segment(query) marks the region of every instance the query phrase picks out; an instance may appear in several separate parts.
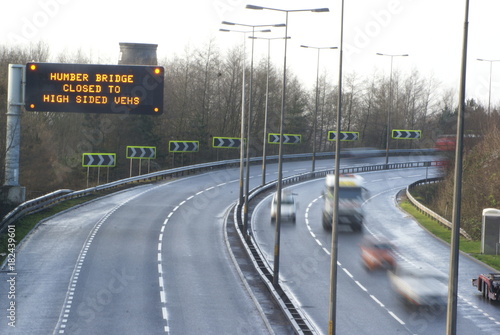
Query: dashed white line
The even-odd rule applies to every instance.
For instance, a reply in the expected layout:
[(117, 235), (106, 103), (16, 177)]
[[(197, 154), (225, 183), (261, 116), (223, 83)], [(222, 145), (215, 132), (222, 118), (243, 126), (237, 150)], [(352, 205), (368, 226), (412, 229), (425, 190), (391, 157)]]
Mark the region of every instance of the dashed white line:
[(368, 292), (368, 291), (359, 281), (355, 280), (355, 282), (363, 291)]
[(166, 304), (167, 300), (165, 291), (163, 274), (162, 265), (162, 242), (165, 228), (169, 220), (176, 211), (183, 205), (188, 201), (192, 199), (196, 196), (203, 194), (205, 192), (216, 188), (216, 187), (225, 185), (228, 183), (221, 183), (221, 184), (214, 186), (209, 187), (196, 193), (188, 197), (173, 208), (171, 212), (167, 216), (162, 225), (158, 239), (159, 240), (158, 247), (158, 268), (159, 280), (160, 302), (163, 304), (162, 309), (162, 315), (165, 323), (164, 330), (165, 334), (169, 334), (168, 310)]
[(395, 315), (392, 311), (388, 311), (389, 314), (397, 321), (402, 325), (405, 325), (405, 322), (403, 321)]
[(73, 271), (63, 305), (64, 306), (60, 314), (56, 328), (59, 334), (64, 334), (67, 322), (71, 312), (72, 301), (78, 282), (79, 275), (89, 249), (93, 240), (103, 223), (117, 210), (132, 200), (160, 186), (158, 186), (146, 190), (132, 196), (113, 208), (108, 212), (98, 221), (96, 223), (89, 234), (86, 241), (83, 246), (78, 257), (78, 260)]
[(378, 304), (382, 307), (385, 307), (385, 305), (379, 300), (374, 296), (372, 295), (369, 296)]
[(343, 271), (351, 278), (353, 278), (353, 276), (346, 268), (342, 268)]
[[(338, 260), (337, 265), (353, 280), (360, 289), (369, 294), (370, 298), (389, 314), (398, 322), (402, 325), (405, 325), (405, 323), (393, 313), (393, 312), (386, 308), (384, 304), (373, 295), (368, 293), (368, 289), (361, 284), (358, 280), (355, 280), (354, 276), (344, 267), (342, 265)], [(309, 211), (313, 203), (321, 198), (321, 196), (311, 201), (307, 207), (305, 215), (305, 222), (310, 234), (318, 245), (322, 245), (316, 235), (313, 231), (310, 225), (309, 218)], [(326, 254), (330, 256), (331, 252), (326, 248), (322, 246), (322, 249)]]

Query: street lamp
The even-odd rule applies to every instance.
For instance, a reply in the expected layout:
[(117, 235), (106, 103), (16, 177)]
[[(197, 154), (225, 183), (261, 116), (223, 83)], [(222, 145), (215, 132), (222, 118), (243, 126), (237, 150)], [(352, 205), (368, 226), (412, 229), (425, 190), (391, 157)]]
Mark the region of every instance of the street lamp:
[(317, 119), (319, 100), (319, 66), (320, 54), (320, 50), (325, 49), (337, 49), (337, 47), (318, 47), (303, 45), (301, 45), (302, 48), (306, 48), (317, 49), (317, 67), (316, 94), (315, 111), (313, 125), (313, 145), (312, 168), (312, 172), (316, 171), (315, 170), (316, 143), (317, 129)]
[(280, 237), (281, 215), (282, 177), (282, 165), (283, 143), (284, 114), (286, 94), (286, 62), (287, 46), (288, 26), (288, 16), (289, 12), (329, 12), (328, 8), (305, 9), (287, 10), (251, 5), (247, 5), (246, 8), (256, 10), (264, 10), (264, 9), (282, 12), (286, 12), (285, 29), (284, 64), (283, 73), (283, 81), (282, 96), (280, 130), (279, 152), (278, 167), (277, 196), (277, 204), (276, 227), (275, 239), (274, 256), (273, 286), (278, 287), (279, 285), (279, 253)]
[(491, 110), (490, 111), (491, 103), (491, 93), (492, 75), (492, 63), (500, 61), (500, 60), (492, 60), (482, 59), (478, 58), (477, 60), (479, 61), (483, 61), (490, 62), (490, 70), (489, 87), (489, 91), (488, 108), (488, 114), (490, 114)]
[[(250, 82), (249, 85), (249, 109), (247, 118), (247, 124), (246, 153), (246, 169), (244, 206), (244, 214), (243, 225), (244, 231), (247, 236), (249, 235), (248, 228), (248, 208), (249, 186), (249, 170), (250, 140), (250, 128), (252, 120), (252, 109), (253, 105), (252, 101), (253, 83), (253, 71), (254, 39), (252, 39), (251, 56)], [(286, 24), (276, 24), (254, 25), (245, 24), (223, 21), (222, 24), (229, 25), (235, 25), (247, 27), (252, 27), (252, 37), (256, 37), (254, 35), (256, 27), (284, 27)], [(265, 30), (265, 32), (270, 32), (270, 30)], [(240, 143), (243, 145), (243, 142)]]
[(466, 77), (467, 57), (468, 35), (469, 0), (465, 0), (465, 13), (463, 37), (460, 83), (459, 100), (459, 106), (457, 118), (456, 146), (455, 151), (454, 185), (453, 196), (453, 207), (452, 224), (450, 246), (450, 259), (448, 277), (448, 294), (447, 307), (446, 330), (446, 335), (456, 335), (457, 331), (458, 278), (459, 266), (460, 221), (461, 221), (462, 183), (463, 161), (464, 116), (465, 112)]
[[(331, 242), (330, 267), (330, 285), (329, 306), (328, 335), (333, 335), (336, 333), (337, 287), (338, 278), (337, 280), (338, 244), (338, 227), (339, 217), (338, 213), (339, 205), (339, 187), (334, 187), (333, 202), (334, 200), (333, 208)], [(341, 123), (342, 101), (342, 89), (343, 53), (343, 41), (344, 19), (344, 0), (341, 1), (340, 39), (339, 62), (338, 88), (337, 111), (337, 134), (336, 138), (334, 170), (335, 185), (339, 185), (340, 179), (340, 137)]]
[(410, 55), (406, 54), (390, 54), (376, 53), (377, 55), (382, 56), (387, 56), (391, 58), (390, 69), (390, 84), (389, 101), (390, 99), (389, 107), (387, 113), (387, 121), (386, 142), (386, 158), (385, 162), (386, 166), (388, 164), (389, 150), (390, 124), (390, 120), (392, 109), (392, 80), (393, 58), (396, 57), (406, 57)]
[(236, 32), (244, 34), (243, 44), (243, 48), (242, 85), (242, 92), (241, 115), (241, 127), (240, 134), (241, 132), (240, 145), (240, 167), (239, 200), (239, 204), (243, 203), (243, 191), (244, 169), (244, 159), (245, 149), (243, 144), (245, 139), (245, 100), (246, 78), (245, 80), (246, 54), (245, 48), (246, 42), (246, 34), (258, 32), (270, 32), (270, 29), (259, 30), (257, 31), (253, 30), (249, 31), (235, 30), (223, 29), (219, 29), (219, 31), (224, 32)]
[(271, 40), (282, 39), (286, 38), (288, 39), (291, 37), (285, 37), (270, 38), (260, 37), (249, 37), (253, 39), (258, 39), (267, 40), (268, 42), (267, 68), (266, 83), (266, 95), (265, 108), (264, 119), (263, 140), (263, 144), (262, 165), (262, 185), (264, 185), (266, 181), (266, 167), (267, 145), (267, 128), (268, 114), (269, 82), (270, 60), (270, 44)]

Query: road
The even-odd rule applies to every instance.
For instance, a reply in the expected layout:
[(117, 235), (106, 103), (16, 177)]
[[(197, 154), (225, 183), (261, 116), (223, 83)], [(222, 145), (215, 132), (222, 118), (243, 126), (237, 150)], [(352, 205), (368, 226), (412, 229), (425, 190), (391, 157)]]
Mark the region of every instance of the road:
[[(194, 175), (166, 182), (134, 187), (69, 210), (42, 222), (19, 246), (16, 254), (14, 298), (6, 298), (6, 292), (13, 288), (8, 281), (12, 277), (4, 268), (0, 274), (0, 309), (5, 315), (0, 323), (0, 334), (245, 334), (288, 333), (286, 327), (272, 328), (233, 265), (224, 236), (224, 219), (228, 209), (238, 196), (239, 168)], [(310, 279), (321, 273), (323, 283), (329, 282), (323, 267), (328, 258), (305, 224), (305, 205), (318, 206), (319, 202), (310, 202), (320, 194), (316, 191), (298, 192), (309, 197), (300, 200), (302, 214), (281, 240), (292, 249), (297, 246), (292, 237), (310, 247), (297, 249), (298, 262), (283, 261), (283, 282), (300, 301), (300, 305), (320, 330), (325, 318), (321, 302), (325, 295), (321, 285), (306, 292), (295, 291), (297, 287), (307, 289)], [(367, 330), (359, 321), (359, 315), (371, 315), (390, 329), (408, 330), (409, 320), (403, 326), (385, 310), (373, 304), (370, 297), (351, 279), (343, 278), (339, 285), (347, 295), (340, 295), (339, 305), (351, 311), (340, 318), (339, 323), (350, 329)], [(284, 164), (284, 175), (291, 175), (310, 170), (311, 162), (294, 162)], [(378, 193), (389, 194), (401, 181), (378, 183)], [(252, 166), (250, 185), (255, 188), (260, 182), (260, 166)], [(315, 234), (320, 242), (328, 247), (328, 237), (319, 229)], [(276, 164), (268, 165), (269, 180), (276, 178)], [(330, 168), (333, 161), (317, 161), (317, 169)], [(352, 258), (349, 252), (339, 259), (343, 266)], [(375, 219), (366, 226), (372, 229), (382, 226)], [(317, 221), (315, 210), (311, 209), (309, 222)], [(16, 328), (9, 326), (8, 316), (13, 316)], [(355, 268), (348, 268), (354, 276), (362, 277)], [(360, 302), (364, 300), (362, 312), (371, 314), (359, 314)], [(7, 309), (13, 301), (15, 305), (13, 313)], [(354, 236), (345, 232), (343, 240)], [(481, 312), (474, 316), (483, 321)], [(369, 280), (384, 285), (382, 280), (373, 280)], [(387, 304), (391, 309), (400, 306)], [(312, 231), (319, 228), (310, 224)], [(471, 299), (478, 298), (471, 292)], [(374, 198), (373, 203), (384, 196)]]
[[(223, 236), (223, 220), (226, 209), (237, 197), (237, 170), (229, 170), (188, 177), (166, 183), (140, 186), (98, 200), (54, 217), (41, 224), (18, 248), (16, 264), (15, 309), (16, 327), (9, 327), (4, 316), (0, 325), (0, 334), (173, 334), (269, 333), (268, 327), (252, 300), (229, 259)], [(7, 272), (1, 274), (1, 292), (7, 292)], [(1, 300), (1, 310), (6, 312), (8, 300), (4, 295)]]
[[(353, 233), (349, 228), (341, 226), (339, 230), (337, 304), (337, 334), (445, 334), (446, 307), (414, 308), (407, 306), (391, 288), (385, 271), (369, 271), (361, 264), (359, 247), (363, 234)], [(281, 226), (280, 271), (282, 284), (290, 293), (315, 325), (317, 331), (326, 335), (329, 316), (329, 293), (331, 233), (324, 231), (321, 222), (322, 191), (324, 180), (315, 180), (290, 187), (298, 201), (297, 223), (283, 222)], [(366, 218), (364, 234), (385, 236), (396, 244), (399, 261), (424, 261), (447, 273), (449, 261), (449, 247), (428, 234), (416, 222), (397, 207), (396, 194), (404, 187), (413, 181), (437, 175), (437, 171), (428, 169), (409, 169), (405, 170), (363, 173), (370, 196), (364, 204)], [(458, 317), (458, 334), (500, 334), (500, 321), (499, 306), (483, 300), (471, 283), (471, 278), (490, 270), (462, 255), (460, 261)], [(253, 233), (269, 264), (273, 267), (274, 227), (269, 218), (270, 196), (256, 207), (252, 217)]]
[[(3, 269), (0, 273), (0, 310), (4, 311), (0, 325), (0, 334), (222, 334), (265, 334), (273, 331), (232, 263), (224, 237), (224, 220), (228, 209), (239, 196), (239, 168), (233, 168), (187, 177), (163, 183), (138, 186), (71, 209), (40, 224), (16, 249), (15, 274)], [(260, 184), (260, 166), (252, 166), (251, 188)], [(303, 172), (310, 163), (302, 162), (286, 175)], [(269, 165), (269, 178), (276, 178), (276, 165)], [(12, 287), (8, 281), (12, 276), (16, 282)], [(8, 312), (9, 304), (14, 304), (13, 310)]]

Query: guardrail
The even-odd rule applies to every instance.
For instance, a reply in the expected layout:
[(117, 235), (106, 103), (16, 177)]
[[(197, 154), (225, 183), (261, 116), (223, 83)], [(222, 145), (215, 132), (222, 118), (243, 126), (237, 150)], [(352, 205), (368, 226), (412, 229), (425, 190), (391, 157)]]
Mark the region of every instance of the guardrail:
[(64, 201), (81, 197), (112, 189), (130, 184), (135, 184), (141, 182), (151, 182), (170, 178), (174, 178), (188, 174), (193, 174), (202, 171), (221, 168), (239, 164), (239, 160), (228, 160), (226, 161), (205, 163), (161, 171), (128, 178), (100, 185), (82, 190), (76, 191), (66, 189), (56, 191), (32, 200), (27, 201), (19, 205), (5, 216), (0, 223), (0, 233), (9, 225), (26, 215), (32, 214), (57, 204)]
[[(235, 223), (239, 235), (247, 252), (263, 281), (293, 326), (296, 334), (316, 334), (316, 331), (303, 315), (300, 309), (295, 306), (293, 302), (287, 295), (285, 291), (280, 286), (276, 287), (273, 284), (273, 270), (264, 257), (252, 235), (242, 231), (243, 229), (243, 215), (242, 211), (243, 203), (238, 203), (234, 212)], [(339, 169), (340, 174), (357, 173), (393, 169), (435, 167), (443, 166), (441, 161), (427, 161), (425, 162), (414, 162), (385, 164), (370, 166), (350, 167)], [(296, 183), (307, 180), (321, 178), (333, 173), (335, 169), (331, 169), (304, 173), (285, 178), (281, 181), (283, 185), (287, 185)], [(272, 189), (276, 186), (277, 180), (255, 188), (249, 191), (249, 202), (259, 195)]]
[[(187, 174), (191, 174), (207, 170), (225, 168), (241, 164), (239, 159), (197, 164), (189, 166), (170, 169), (128, 178), (78, 191), (66, 190), (60, 190), (23, 203), (15, 208), (4, 217), (0, 223), (0, 233), (9, 225), (26, 215), (28, 215), (52, 206), (63, 201), (76, 198), (119, 187), (140, 182), (156, 181), (169, 178), (173, 178)], [(401, 150), (391, 150), (391, 155), (428, 155), (436, 153), (434, 149), (419, 149)], [(302, 154), (291, 154), (282, 156), (286, 160), (300, 160), (312, 158), (312, 153), (304, 153)], [(317, 158), (335, 157), (334, 152), (315, 153)], [(262, 157), (250, 157), (249, 163), (258, 163), (262, 162)], [(279, 157), (276, 155), (266, 157), (266, 161), (277, 161)]]
[[(147, 181), (155, 181), (195, 173), (206, 170), (218, 169), (240, 164), (240, 159), (199, 164), (186, 167), (176, 168), (129, 178), (78, 191), (66, 190), (59, 190), (38, 198), (25, 202), (6, 215), (0, 223), (0, 232), (15, 221), (24, 216), (44, 209), (66, 200), (76, 198), (130, 184)], [(272, 283), (272, 270), (265, 260), (252, 237), (247, 240), (241, 232), (242, 224), (242, 204), (238, 203), (235, 212), (235, 221), (240, 236), (251, 258), (268, 288), (291, 321), (297, 334), (315, 334), (315, 330), (303, 315), (300, 309), (296, 308), (285, 292), (280, 288), (275, 289)], [(350, 167), (340, 169), (339, 173), (355, 173), (393, 169), (430, 167), (439, 166), (439, 162), (427, 161), (425, 162), (395, 163), (370, 166)], [(325, 177), (328, 173), (333, 173), (333, 169), (304, 173), (283, 179), (283, 185), (291, 184), (307, 180)], [(258, 195), (276, 186), (276, 180), (267, 184), (257, 187), (249, 192), (249, 201)], [(294, 155), (285, 155), (284, 159), (290, 160), (311, 158), (313, 154), (298, 154)], [(397, 154), (430, 154), (419, 150), (408, 150), (404, 153), (400, 150)], [(316, 157), (334, 157), (333, 153), (316, 154)], [(261, 162), (262, 158), (257, 157), (249, 159), (251, 163)], [(270, 156), (269, 160), (277, 160), (279, 156)]]
[[(411, 190), (420, 185), (428, 184), (437, 183), (443, 180), (443, 178), (439, 177), (436, 178), (432, 178), (420, 180), (413, 183), (409, 185), (406, 189), (406, 195), (409, 200), (412, 204), (414, 206), (421, 212), (427, 216), (432, 218), (441, 224), (452, 230), (452, 223), (443, 217), (423, 205), (414, 198), (411, 194)], [(460, 227), (460, 234), (467, 239), (470, 240), (472, 239), (470, 235), (464, 230)]]

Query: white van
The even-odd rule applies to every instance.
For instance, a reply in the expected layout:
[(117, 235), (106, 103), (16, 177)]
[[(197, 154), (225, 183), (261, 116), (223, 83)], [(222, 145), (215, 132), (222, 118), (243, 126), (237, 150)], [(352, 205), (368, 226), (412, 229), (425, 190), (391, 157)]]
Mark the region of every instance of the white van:
[[(282, 191), (281, 204), (281, 220), (285, 219), (290, 220), (294, 223), (296, 220), (296, 205), (293, 193), (288, 191)], [(271, 207), (271, 222), (275, 222), (277, 215), (277, 193), (275, 193), (272, 200)]]

